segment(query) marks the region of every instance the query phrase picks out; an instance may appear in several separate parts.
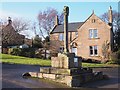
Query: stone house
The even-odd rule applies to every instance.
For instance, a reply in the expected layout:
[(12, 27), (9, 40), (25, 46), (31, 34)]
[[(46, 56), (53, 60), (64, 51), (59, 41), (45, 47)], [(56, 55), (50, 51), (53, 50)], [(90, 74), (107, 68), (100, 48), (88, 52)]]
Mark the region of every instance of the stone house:
[(2, 48), (2, 53), (8, 53), (9, 48), (15, 47), (16, 45), (16, 47), (20, 45), (24, 44), (24, 42), (25, 36), (18, 33), (17, 33), (12, 25), (12, 21), (10, 17), (9, 16), (8, 23), (7, 25), (3, 25), (1, 30), (0, 31), (2, 31), (0, 36), (1, 38), (1, 40), (2, 44), (1, 42)]
[[(105, 50), (104, 45), (108, 45), (107, 52), (104, 53), (110, 53), (112, 51), (113, 47), (113, 39), (112, 22), (112, 9), (110, 6), (109, 11), (109, 15), (108, 13), (109, 19), (109, 23), (107, 23), (101, 20), (94, 12), (93, 10), (92, 14), (83, 22), (80, 22), (68, 23), (68, 38), (69, 48), (69, 52), (77, 54), (75, 55), (78, 56), (79, 56), (85, 59), (99, 60), (103, 60), (104, 58), (103, 50), (104, 52)], [(58, 23), (58, 18), (56, 15), (55, 21), (55, 25), (50, 34), (50, 45), (51, 53), (54, 53), (63, 52), (63, 46), (64, 40), (63, 42), (64, 36), (64, 25)]]

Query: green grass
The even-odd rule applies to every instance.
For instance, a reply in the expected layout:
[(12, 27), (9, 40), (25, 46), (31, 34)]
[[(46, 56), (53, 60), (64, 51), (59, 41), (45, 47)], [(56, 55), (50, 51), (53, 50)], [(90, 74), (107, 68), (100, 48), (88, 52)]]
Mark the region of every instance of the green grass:
[[(22, 64), (35, 65), (47, 66), (51, 66), (51, 60), (46, 60), (35, 58), (30, 58), (18, 56), (11, 55), (5, 54), (0, 54), (0, 57), (2, 57), (2, 63), (16, 64)], [(82, 63), (82, 66), (85, 67), (106, 67), (117, 66), (117, 65), (103, 64), (87, 63)]]
[(23, 64), (36, 65), (46, 66), (50, 66), (51, 65), (51, 61), (50, 60), (46, 60), (34, 58), (30, 58), (18, 56), (10, 55), (5, 54), (1, 54), (2, 62), (3, 63), (17, 64)]
[(107, 67), (116, 66), (114, 65), (106, 64), (102, 64), (92, 63), (82, 63), (82, 66), (85, 67)]
[(2, 59), (28, 59), (25, 57), (15, 56), (13, 55), (1, 54)]

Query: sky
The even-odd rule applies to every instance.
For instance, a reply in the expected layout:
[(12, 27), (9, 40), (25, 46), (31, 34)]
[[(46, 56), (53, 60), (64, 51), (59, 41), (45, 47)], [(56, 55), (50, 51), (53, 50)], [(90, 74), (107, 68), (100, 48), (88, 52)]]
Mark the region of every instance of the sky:
[(80, 22), (84, 21), (90, 16), (94, 9), (95, 14), (98, 16), (99, 16), (108, 11), (109, 6), (112, 6), (112, 9), (118, 11), (118, 2), (3, 2), (1, 3), (0, 4), (0, 17), (3, 19), (7, 19), (7, 17), (11, 17), (12, 18), (17, 17), (22, 18), (26, 20), (29, 20), (33, 22), (37, 22), (37, 16), (40, 11), (42, 11), (47, 10), (45, 9), (52, 7), (50, 8), (55, 8), (58, 12), (62, 12), (64, 6), (68, 6), (69, 8), (69, 22)]
[(8, 16), (15, 17), (22, 17), (29, 20), (36, 21), (37, 21), (37, 16), (40, 10), (41, 11), (47, 10), (45, 9), (52, 7), (50, 8), (54, 8), (58, 11), (61, 12), (63, 11), (63, 7), (65, 6), (69, 6), (70, 13), (69, 16), (69, 22), (78, 22), (83, 21), (89, 17), (89, 16), (92, 12), (94, 9), (95, 14), (99, 16), (105, 12), (107, 12), (110, 5), (111, 7), (112, 5), (112, 9), (114, 10), (118, 10), (118, 3), (116, 2), (3, 2), (2, 4), (2, 8), (0, 12), (2, 11), (2, 15), (1, 13), (2, 18), (7, 19)]

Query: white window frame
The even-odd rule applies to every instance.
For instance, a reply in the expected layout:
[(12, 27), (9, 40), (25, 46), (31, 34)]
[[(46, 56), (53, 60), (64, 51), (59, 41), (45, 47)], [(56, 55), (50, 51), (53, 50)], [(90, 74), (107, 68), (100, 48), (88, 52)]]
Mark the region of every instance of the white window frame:
[[(98, 37), (98, 31), (97, 29), (90, 29), (89, 30), (89, 38), (99, 38)], [(97, 34), (96, 37), (94, 35)], [(96, 33), (95, 32), (95, 30), (97, 31)]]
[[(98, 46), (96, 45), (93, 46), (89, 46), (89, 55), (92, 56), (98, 56)], [(91, 54), (91, 52), (90, 47), (92, 47), (92, 50), (93, 54)], [(95, 54), (95, 51), (97, 48), (97, 54)], [(96, 46), (96, 49), (95, 48)]]

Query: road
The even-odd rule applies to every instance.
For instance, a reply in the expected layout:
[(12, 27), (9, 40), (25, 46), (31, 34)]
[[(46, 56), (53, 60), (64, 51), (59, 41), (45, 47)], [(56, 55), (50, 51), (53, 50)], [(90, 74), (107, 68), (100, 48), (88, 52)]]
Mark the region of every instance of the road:
[[(27, 78), (22, 78), (22, 74), (25, 72), (31, 72), (29, 71), (33, 72), (34, 71), (39, 72), (39, 70), (40, 66), (28, 65), (23, 65), (7, 64), (2, 64), (2, 88), (68, 88), (64, 85), (63, 85), (56, 83), (47, 82), (44, 80), (38, 79), (34, 78), (36, 79), (31, 78), (25, 79)], [(104, 80), (88, 83), (83, 85), (82, 87), (84, 88), (88, 87), (86, 88), (118, 88), (118, 83), (120, 86), (120, 78), (118, 76), (118, 68), (94, 68), (95, 71), (103, 71), (105, 75), (106, 74), (109, 75), (110, 79), (108, 80)]]

